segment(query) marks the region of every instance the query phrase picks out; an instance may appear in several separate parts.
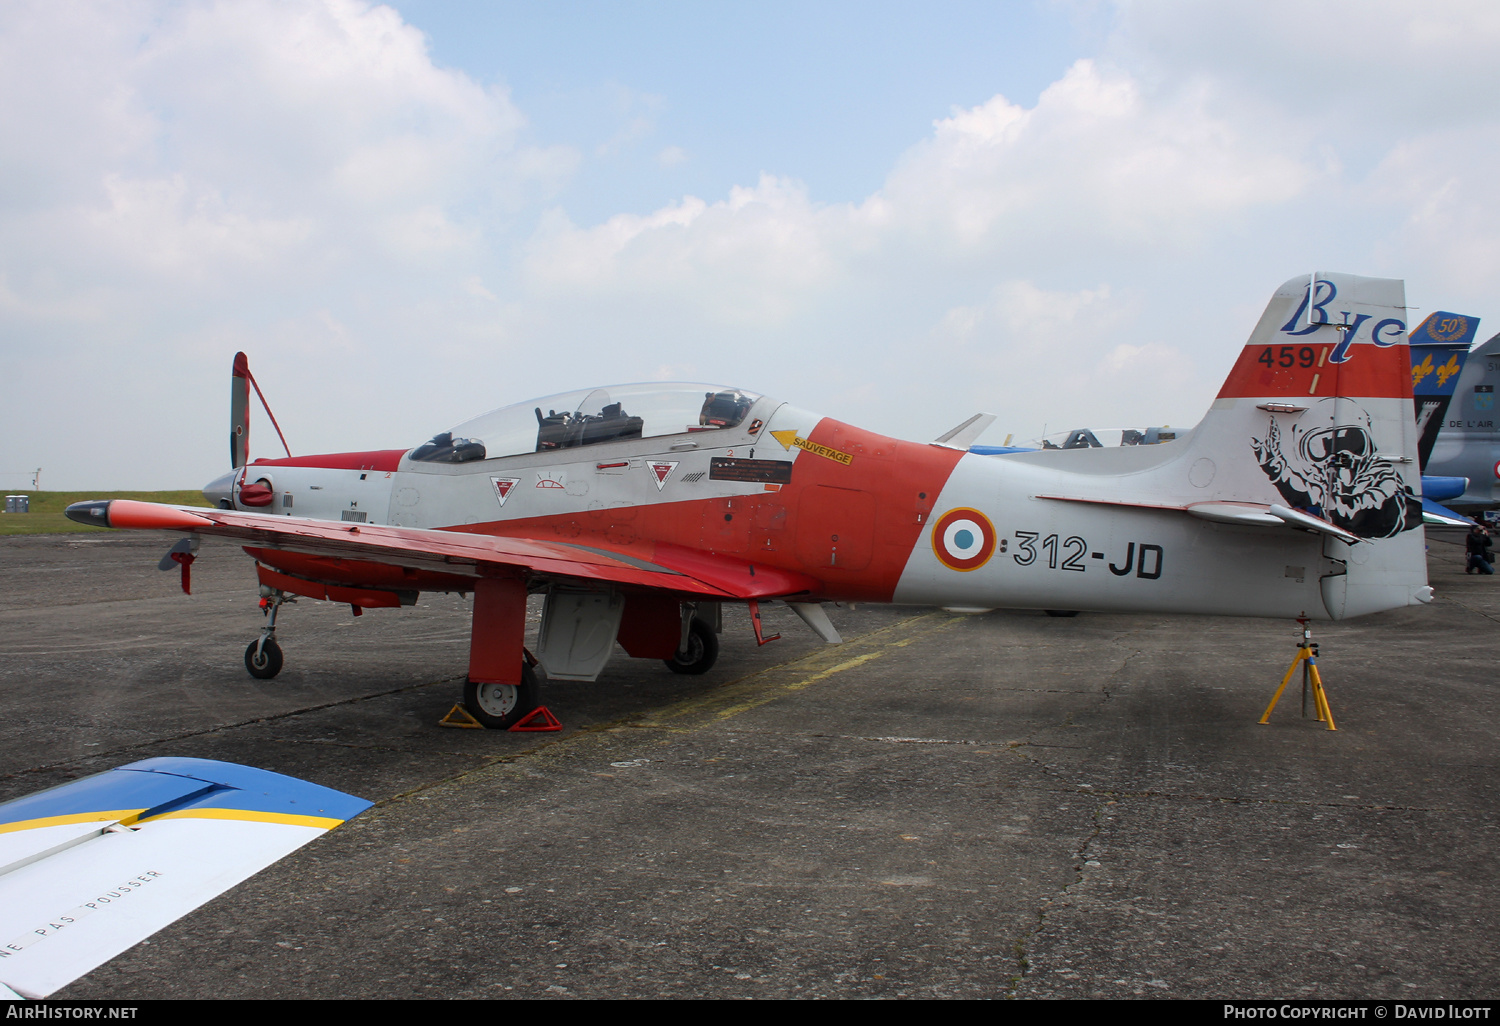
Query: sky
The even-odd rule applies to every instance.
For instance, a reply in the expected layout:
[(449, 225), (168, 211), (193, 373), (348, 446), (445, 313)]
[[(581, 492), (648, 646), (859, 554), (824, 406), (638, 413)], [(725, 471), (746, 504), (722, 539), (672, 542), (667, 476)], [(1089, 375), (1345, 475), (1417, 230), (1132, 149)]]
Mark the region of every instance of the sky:
[[(18, 490), (39, 466), (46, 490), (196, 488), (228, 469), (228, 376), (234, 352), (244, 350), (295, 454), (408, 447), (491, 408), (556, 392), (616, 382), (687, 380), (737, 385), (898, 437), (929, 440), (980, 410), (998, 416), (983, 442), (1068, 428), (1197, 423), (1276, 286), (1313, 270), (1405, 278), (1412, 323), (1437, 308), (1478, 316), (1486, 339), (1500, 254), (1495, 164), (1500, 147), (1500, 7), (1482, 2), (1195, 3), (1170, 0), (782, 4), (299, 0), (6, 1), (0, 25), (0, 489)], [(264, 417), (252, 421), (252, 456), (280, 454)]]

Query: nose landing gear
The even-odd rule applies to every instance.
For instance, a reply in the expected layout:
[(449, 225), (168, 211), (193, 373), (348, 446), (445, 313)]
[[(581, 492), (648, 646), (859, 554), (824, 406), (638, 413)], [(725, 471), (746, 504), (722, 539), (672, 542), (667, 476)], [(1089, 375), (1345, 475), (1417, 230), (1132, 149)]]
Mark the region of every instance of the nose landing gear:
[(295, 598), (283, 592), (263, 585), (261, 589), (261, 608), (268, 619), (258, 638), (246, 648), (244, 660), (248, 672), (257, 679), (272, 679), (279, 673), (283, 665), (283, 654), (275, 639), (275, 628), (277, 613), (283, 603), (295, 602)]

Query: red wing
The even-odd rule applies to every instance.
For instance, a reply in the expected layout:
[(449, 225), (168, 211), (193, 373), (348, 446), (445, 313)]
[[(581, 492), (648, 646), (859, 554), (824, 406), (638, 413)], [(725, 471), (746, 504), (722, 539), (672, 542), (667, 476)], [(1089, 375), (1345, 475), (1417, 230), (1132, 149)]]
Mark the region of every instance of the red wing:
[(117, 528), (174, 530), (234, 539), (253, 547), (356, 560), (478, 577), (486, 576), (484, 566), (521, 568), (537, 576), (603, 581), (719, 598), (767, 598), (816, 591), (819, 582), (804, 575), (675, 545), (661, 545), (650, 561), (591, 546), (453, 531), (383, 526), (221, 510), (177, 507), (120, 499), (93, 506), (91, 522)]

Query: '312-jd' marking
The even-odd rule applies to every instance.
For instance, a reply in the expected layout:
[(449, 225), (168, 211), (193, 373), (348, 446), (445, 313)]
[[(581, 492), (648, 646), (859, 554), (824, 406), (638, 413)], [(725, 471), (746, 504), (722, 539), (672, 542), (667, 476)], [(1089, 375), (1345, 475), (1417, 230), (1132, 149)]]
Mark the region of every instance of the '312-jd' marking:
[[(1097, 560), (1105, 560), (1104, 552), (1089, 552), (1087, 542), (1079, 536), (1070, 536), (1060, 542), (1058, 534), (1050, 534), (1040, 540), (1040, 548), (1046, 552), (1048, 568), (1084, 572), (1088, 567), (1082, 560), (1086, 554)], [(1107, 567), (1114, 576), (1127, 576), (1133, 571), (1139, 579), (1155, 580), (1161, 578), (1163, 563), (1163, 547), (1153, 544), (1130, 542), (1121, 565), (1110, 562)], [(1015, 535), (1017, 550), (1012, 557), (1019, 566), (1029, 566), (1036, 563), (1039, 555), (1037, 541), (1039, 532), (1017, 531)]]

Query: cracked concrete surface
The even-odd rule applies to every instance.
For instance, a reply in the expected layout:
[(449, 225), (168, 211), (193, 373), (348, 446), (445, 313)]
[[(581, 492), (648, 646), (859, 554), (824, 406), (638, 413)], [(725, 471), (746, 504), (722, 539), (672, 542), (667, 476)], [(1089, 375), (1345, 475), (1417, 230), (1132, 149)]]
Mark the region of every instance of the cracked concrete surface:
[(680, 678), (649, 662), (617, 658), (599, 684), (550, 684), (544, 699), (568, 728), (559, 735), (516, 735), (435, 728), (460, 689), (468, 627), (466, 603), (447, 596), (353, 620), (344, 607), (304, 602), (282, 613), (287, 669), (270, 683), (249, 679), (239, 657), (259, 626), (249, 561), (227, 545), (205, 548), (190, 599), (154, 567), (165, 540), (115, 535), (0, 540), (0, 799), (153, 754), (235, 760), (298, 775), (375, 800), (377, 807), (78, 981), (58, 997), (288, 996), (759, 997), (1488, 997), (1496, 977), (1495, 790), (1495, 579), (1463, 576), (1460, 547), (1432, 538), (1433, 606), (1316, 628), (1337, 732), (1300, 717), (1293, 687), (1265, 727), (1256, 722), (1294, 652), (1296, 625), (1269, 621), (998, 612), (974, 617), (884, 606), (832, 611), (848, 645), (823, 647), (787, 609), (767, 609), (767, 629), (784, 640), (757, 649), (742, 613), (728, 617), (720, 665), (703, 678)]

